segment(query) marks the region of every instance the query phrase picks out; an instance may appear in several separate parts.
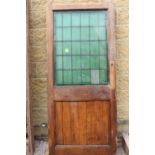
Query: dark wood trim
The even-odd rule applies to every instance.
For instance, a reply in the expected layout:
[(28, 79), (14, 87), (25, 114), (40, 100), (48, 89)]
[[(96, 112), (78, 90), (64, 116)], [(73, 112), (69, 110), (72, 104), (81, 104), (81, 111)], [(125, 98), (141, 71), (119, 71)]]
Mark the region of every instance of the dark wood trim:
[(54, 100), (57, 101), (85, 101), (102, 100), (110, 100), (110, 88), (107, 86), (102, 86), (98, 85), (98, 86), (67, 86), (68, 87), (64, 86), (57, 86), (59, 87), (55, 86), (54, 89)]
[(33, 132), (32, 115), (32, 109), (31, 94), (32, 94), (31, 91), (31, 85), (30, 68), (30, 64), (29, 60), (30, 62), (29, 55), (29, 27), (28, 29), (29, 23), (29, 18), (28, 14), (29, 4), (28, 0), (26, 0), (26, 102), (27, 114), (28, 136), (28, 147), (29, 155), (32, 155), (34, 151), (34, 137)]
[[(115, 74), (115, 57), (116, 53), (115, 44), (115, 23), (114, 8), (112, 4), (110, 3), (83, 3), (65, 4), (51, 3), (48, 8), (47, 11), (47, 33), (48, 53), (48, 106), (49, 112), (48, 110), (49, 116), (49, 135), (48, 133), (49, 139), (49, 151), (50, 153), (54, 153), (55, 149), (55, 140), (54, 142), (55, 136), (55, 125), (54, 120), (55, 110), (54, 99), (60, 100), (65, 98), (64, 97), (56, 96), (54, 94), (53, 90), (58, 91), (58, 88), (55, 88), (54, 85), (53, 80), (54, 76), (53, 63), (53, 57), (54, 59), (53, 52), (53, 12), (57, 10), (98, 10), (102, 9), (108, 11), (108, 37), (109, 57), (109, 66), (110, 72), (109, 70), (110, 84), (110, 94), (111, 106), (110, 104), (111, 110), (110, 108), (111, 116), (111, 126), (110, 124), (111, 132), (111, 143), (112, 149), (115, 153), (116, 147), (116, 104), (115, 89), (116, 85)], [(58, 154), (65, 154), (60, 151)], [(107, 94), (107, 98), (110, 98)]]

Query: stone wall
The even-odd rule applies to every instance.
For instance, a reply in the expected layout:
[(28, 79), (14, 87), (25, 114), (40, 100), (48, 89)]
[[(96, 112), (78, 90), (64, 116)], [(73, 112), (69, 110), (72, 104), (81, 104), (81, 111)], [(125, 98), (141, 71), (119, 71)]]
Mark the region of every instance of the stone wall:
[[(29, 0), (29, 49), (31, 68), (30, 75), (31, 73), (32, 91), (32, 98), (33, 114), (33, 118), (34, 132), (35, 136), (47, 136), (47, 128), (42, 128), (40, 125), (48, 122), (47, 97), (47, 65), (46, 32), (46, 8), (49, 2), (53, 1), (51, 0)], [(116, 37), (117, 59), (117, 96), (116, 94), (117, 100), (117, 118), (118, 122), (125, 122), (127, 122), (123, 120), (128, 120), (128, 0), (53, 0), (55, 2), (67, 3), (70, 2), (76, 3), (81, 2), (111, 2), (115, 5), (116, 19)], [(118, 123), (118, 132), (125, 130), (128, 130), (128, 123), (122, 124), (123, 123)]]

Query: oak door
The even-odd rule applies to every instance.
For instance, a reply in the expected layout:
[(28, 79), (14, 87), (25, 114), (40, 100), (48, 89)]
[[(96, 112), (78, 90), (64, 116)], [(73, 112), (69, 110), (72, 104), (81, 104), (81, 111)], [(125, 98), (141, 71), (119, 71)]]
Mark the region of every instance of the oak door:
[(49, 123), (49, 150), (50, 154), (63, 155), (111, 155), (115, 152), (116, 146), (115, 135), (116, 137), (116, 120), (115, 85), (115, 58), (114, 25), (114, 18), (112, 6), (109, 4), (79, 4), (78, 5), (72, 4), (63, 5), (59, 4), (51, 4), (47, 13), (48, 39), (48, 66), (49, 70), (48, 75)]

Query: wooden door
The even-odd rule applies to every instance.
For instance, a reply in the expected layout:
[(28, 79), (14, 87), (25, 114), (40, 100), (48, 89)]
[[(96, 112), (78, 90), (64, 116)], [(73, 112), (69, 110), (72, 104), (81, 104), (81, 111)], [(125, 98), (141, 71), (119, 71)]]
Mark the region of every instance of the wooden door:
[(48, 45), (48, 79), (49, 121), (49, 152), (58, 155), (112, 155), (116, 149), (116, 112), (115, 89), (115, 49), (114, 26), (114, 17), (113, 8), (111, 4), (96, 3), (94, 4), (87, 3), (89, 4), (81, 3), (83, 4), (50, 4), (47, 14), (47, 23), (48, 29), (47, 33)]

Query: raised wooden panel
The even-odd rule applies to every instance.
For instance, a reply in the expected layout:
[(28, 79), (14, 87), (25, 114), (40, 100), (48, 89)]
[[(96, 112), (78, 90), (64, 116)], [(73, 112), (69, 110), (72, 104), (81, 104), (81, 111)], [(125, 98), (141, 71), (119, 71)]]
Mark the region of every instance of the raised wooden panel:
[(87, 144), (108, 144), (109, 142), (109, 102), (101, 101), (96, 101), (92, 102), (88, 102), (87, 105)]
[(80, 144), (95, 144), (93, 145), (101, 144), (99, 145), (105, 144), (109, 144), (110, 120), (110, 112), (109, 114), (110, 106), (110, 102), (106, 101), (90, 101), (86, 102), (56, 102), (56, 126), (57, 144), (77, 145)]
[(97, 145), (81, 145), (83, 146), (79, 145), (57, 145), (55, 148), (55, 154), (58, 155), (112, 155), (110, 148), (111, 149), (109, 146)]

